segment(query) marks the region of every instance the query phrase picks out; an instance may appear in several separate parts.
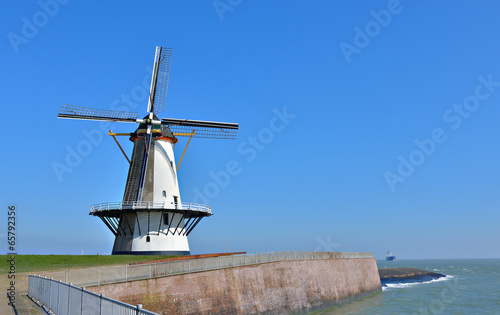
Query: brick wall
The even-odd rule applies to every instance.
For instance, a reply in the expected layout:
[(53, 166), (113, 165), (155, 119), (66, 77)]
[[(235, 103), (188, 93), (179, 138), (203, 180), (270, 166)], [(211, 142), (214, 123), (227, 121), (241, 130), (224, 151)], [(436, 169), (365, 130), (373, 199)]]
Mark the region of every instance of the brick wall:
[(169, 277), (92, 287), (85, 289), (131, 304), (143, 304), (143, 308), (162, 314), (245, 314), (252, 313), (277, 314), (295, 312), (304, 312), (336, 305), (380, 291), (381, 285), (375, 259), (370, 258), (362, 259), (344, 259), (285, 261), (196, 273)]

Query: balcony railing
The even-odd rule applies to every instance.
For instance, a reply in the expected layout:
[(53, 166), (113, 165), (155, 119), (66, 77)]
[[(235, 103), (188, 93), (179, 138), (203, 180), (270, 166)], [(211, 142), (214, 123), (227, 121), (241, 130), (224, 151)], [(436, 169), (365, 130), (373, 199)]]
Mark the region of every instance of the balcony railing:
[(183, 202), (173, 204), (169, 202), (110, 202), (108, 203), (95, 204), (91, 206), (91, 213), (103, 211), (118, 210), (181, 210), (198, 211), (210, 214), (212, 214), (210, 206), (200, 204)]

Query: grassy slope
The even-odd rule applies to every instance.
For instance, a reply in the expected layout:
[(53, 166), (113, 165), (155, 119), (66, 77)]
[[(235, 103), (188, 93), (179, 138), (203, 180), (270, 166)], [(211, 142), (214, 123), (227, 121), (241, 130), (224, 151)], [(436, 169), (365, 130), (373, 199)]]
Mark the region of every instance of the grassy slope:
[[(49, 270), (77, 268), (118, 264), (122, 264), (168, 258), (173, 256), (169, 256), (153, 255), (149, 256), (129, 255), (116, 255), (112, 256), (104, 255), (16, 255), (16, 273), (27, 272), (32, 272), (45, 270)], [(4, 255), (0, 255), (0, 274), (6, 274), (9, 270), (10, 265), (8, 259), (12, 256)]]

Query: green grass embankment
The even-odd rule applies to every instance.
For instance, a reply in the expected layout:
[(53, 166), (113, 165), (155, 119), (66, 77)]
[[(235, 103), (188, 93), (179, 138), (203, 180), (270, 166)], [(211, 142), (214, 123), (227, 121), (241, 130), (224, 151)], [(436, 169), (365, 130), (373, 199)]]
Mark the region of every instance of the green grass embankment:
[[(122, 264), (162, 259), (168, 258), (176, 256), (150, 255), (151, 256), (142, 255), (59, 255), (16, 255), (15, 262), (16, 260), (15, 267), (16, 273), (41, 271), (48, 270), (65, 270), (75, 268), (81, 268), (99, 266)], [(0, 255), (0, 274), (4, 274), (8, 273), (10, 266), (8, 259), (12, 256), (4, 255)]]

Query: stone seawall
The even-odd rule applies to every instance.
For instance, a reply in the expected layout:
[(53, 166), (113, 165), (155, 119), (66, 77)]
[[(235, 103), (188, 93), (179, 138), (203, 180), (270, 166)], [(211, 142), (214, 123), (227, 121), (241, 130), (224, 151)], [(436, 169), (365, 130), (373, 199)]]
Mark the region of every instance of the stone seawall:
[(303, 313), (340, 304), (375, 293), (382, 289), (375, 258), (360, 258), (358, 259), (336, 259), (283, 261), (174, 276), (92, 287), (86, 289), (133, 305), (142, 303), (144, 308), (161, 314), (272, 314)]

